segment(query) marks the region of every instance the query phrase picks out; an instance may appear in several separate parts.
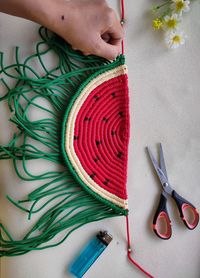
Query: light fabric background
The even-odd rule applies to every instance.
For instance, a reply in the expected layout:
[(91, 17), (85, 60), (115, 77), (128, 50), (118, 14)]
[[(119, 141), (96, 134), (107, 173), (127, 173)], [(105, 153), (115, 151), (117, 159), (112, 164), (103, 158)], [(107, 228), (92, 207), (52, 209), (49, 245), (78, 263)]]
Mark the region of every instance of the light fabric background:
[[(133, 256), (142, 266), (156, 277), (165, 278), (200, 278), (200, 224), (195, 231), (188, 231), (181, 222), (177, 210), (173, 201), (169, 200), (169, 210), (172, 222), (173, 236), (169, 241), (163, 241), (157, 238), (152, 231), (152, 220), (157, 204), (161, 188), (154, 174), (146, 153), (145, 148), (148, 144), (155, 151), (158, 142), (162, 142), (166, 158), (168, 173), (171, 183), (178, 192), (194, 204), (200, 210), (200, 96), (200, 1), (194, 1), (190, 13), (186, 15), (182, 25), (189, 38), (184, 46), (174, 51), (166, 49), (161, 35), (153, 31), (151, 27), (152, 14), (149, 12), (152, 2), (148, 0), (132, 1), (127, 0), (125, 4), (126, 10), (126, 39), (125, 43), (127, 63), (129, 68), (130, 103), (131, 115), (131, 133), (129, 153), (128, 181), (127, 185), (129, 194), (130, 222)], [(0, 278), (63, 278), (72, 277), (66, 270), (70, 261), (91, 237), (98, 231), (102, 229), (108, 230), (114, 237), (113, 241), (100, 258), (86, 274), (86, 278), (102, 277), (106, 278), (117, 277), (115, 278), (145, 277), (138, 270), (127, 261), (126, 252), (125, 219), (121, 218), (111, 219), (88, 225), (76, 231), (61, 245), (55, 248), (34, 252), (18, 257), (1, 259)], [(21, 47), (24, 55), (32, 53), (34, 45), (38, 38), (37, 32), (38, 26), (28, 21), (0, 14), (0, 50), (6, 53), (8, 62), (13, 62), (13, 50), (16, 45)], [(23, 215), (5, 199), (5, 193), (17, 198), (29, 191), (28, 185), (21, 184), (17, 178), (9, 162), (0, 162), (0, 216), (2, 221), (15, 231), (17, 237), (23, 232), (26, 226), (21, 217)], [(7, 121), (8, 113), (6, 108), (0, 103), (0, 144), (5, 143), (10, 134), (10, 126)], [(110, 5), (119, 12), (118, 0), (109, 0)]]

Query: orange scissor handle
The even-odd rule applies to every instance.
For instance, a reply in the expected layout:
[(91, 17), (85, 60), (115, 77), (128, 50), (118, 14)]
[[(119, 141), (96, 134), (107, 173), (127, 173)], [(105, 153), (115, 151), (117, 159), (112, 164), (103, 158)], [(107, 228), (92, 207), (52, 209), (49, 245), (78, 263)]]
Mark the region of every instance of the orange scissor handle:
[(172, 194), (172, 196), (176, 203), (179, 210), (180, 216), (183, 222), (187, 228), (191, 230), (195, 229), (199, 222), (199, 214), (196, 208), (189, 202), (182, 197), (175, 191), (173, 191)]
[(171, 223), (171, 221), (168, 214), (167, 207), (167, 199), (164, 195), (163, 192), (161, 195), (159, 204), (153, 220), (153, 229), (156, 235), (160, 238), (166, 240), (170, 238), (172, 234)]

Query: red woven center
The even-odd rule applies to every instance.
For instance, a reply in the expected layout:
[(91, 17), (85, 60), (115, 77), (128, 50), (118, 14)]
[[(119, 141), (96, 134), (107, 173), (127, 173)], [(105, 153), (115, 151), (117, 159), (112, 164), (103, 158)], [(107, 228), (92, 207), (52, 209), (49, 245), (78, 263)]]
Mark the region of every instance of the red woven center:
[(76, 118), (74, 133), (74, 148), (83, 168), (92, 179), (101, 187), (120, 198), (127, 199), (126, 184), (127, 158), (127, 152), (129, 136), (128, 94), (127, 75), (121, 75), (106, 81), (94, 89), (89, 95), (84, 103), (81, 107)]

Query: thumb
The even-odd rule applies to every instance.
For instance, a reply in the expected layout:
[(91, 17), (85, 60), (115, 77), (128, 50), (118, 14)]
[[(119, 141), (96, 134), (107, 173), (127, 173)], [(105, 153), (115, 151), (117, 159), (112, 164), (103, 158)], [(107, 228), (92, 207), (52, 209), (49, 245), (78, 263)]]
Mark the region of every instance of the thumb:
[(121, 52), (121, 44), (110, 44), (110, 43), (105, 41), (104, 39), (100, 37), (95, 45), (94, 54), (101, 57), (105, 58), (109, 60), (114, 60)]

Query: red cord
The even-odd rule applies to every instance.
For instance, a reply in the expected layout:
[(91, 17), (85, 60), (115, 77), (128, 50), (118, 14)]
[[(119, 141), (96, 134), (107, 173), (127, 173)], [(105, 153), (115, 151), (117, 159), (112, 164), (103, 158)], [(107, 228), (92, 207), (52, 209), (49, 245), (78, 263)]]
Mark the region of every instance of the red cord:
[(124, 20), (125, 14), (124, 4), (124, 0), (121, 0), (121, 20)]
[(130, 237), (129, 224), (129, 220), (127, 215), (126, 218), (126, 222), (127, 238), (127, 255), (129, 260), (139, 269), (144, 273), (147, 277), (154, 278), (154, 277), (142, 268), (131, 256), (131, 246)]
[[(142, 268), (131, 256), (131, 247), (130, 236), (129, 223), (128, 214), (126, 217), (126, 222), (127, 238), (127, 256), (130, 261), (139, 269), (144, 273), (147, 277), (154, 278), (154, 277)], [(121, 0), (121, 22), (122, 26), (123, 26), (125, 18), (125, 11), (124, 4), (124, 0)], [(124, 54), (124, 41), (123, 39), (121, 44), (122, 50), (122, 54)]]
[[(124, 19), (125, 13), (124, 4), (124, 0), (121, 0), (121, 23), (123, 27), (124, 21), (125, 17)], [(124, 40), (122, 40), (121, 45), (122, 50), (122, 54), (124, 54)]]

